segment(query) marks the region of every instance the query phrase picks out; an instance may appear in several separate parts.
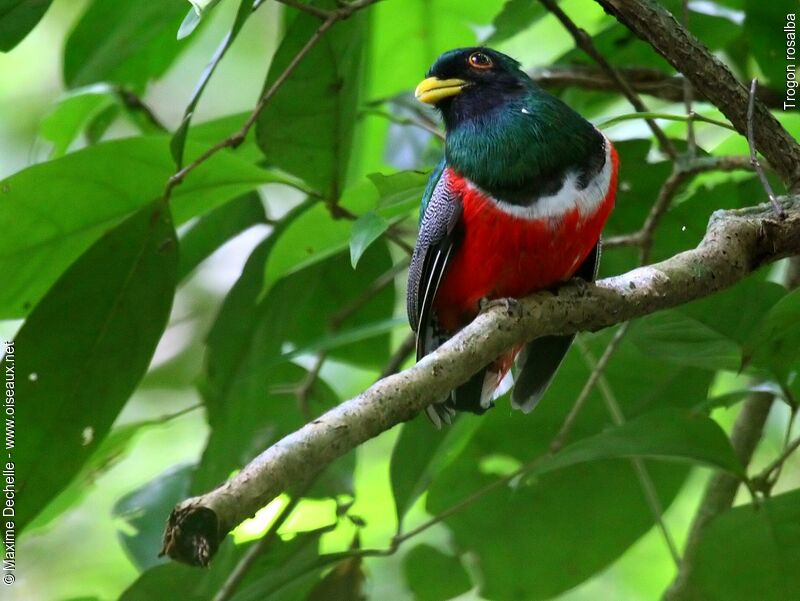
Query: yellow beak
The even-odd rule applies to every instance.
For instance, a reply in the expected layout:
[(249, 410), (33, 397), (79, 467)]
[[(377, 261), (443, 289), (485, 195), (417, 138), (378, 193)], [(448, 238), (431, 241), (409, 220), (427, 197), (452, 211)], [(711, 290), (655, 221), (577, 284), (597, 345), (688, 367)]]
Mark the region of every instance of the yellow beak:
[(457, 95), (468, 85), (467, 81), (455, 78), (442, 80), (435, 77), (430, 77), (420, 82), (415, 91), (415, 97), (421, 102), (429, 104), (435, 104), (441, 100), (448, 97)]

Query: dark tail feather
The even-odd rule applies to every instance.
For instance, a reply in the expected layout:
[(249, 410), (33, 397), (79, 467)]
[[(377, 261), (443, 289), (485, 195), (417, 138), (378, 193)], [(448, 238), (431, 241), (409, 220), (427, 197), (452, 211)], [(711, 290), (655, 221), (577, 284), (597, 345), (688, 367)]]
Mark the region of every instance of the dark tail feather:
[(512, 406), (526, 413), (530, 412), (540, 400), (549, 386), (565, 356), (574, 338), (574, 334), (570, 336), (548, 336), (537, 339), (527, 344), (517, 358), (517, 363), (519, 370), (512, 395)]

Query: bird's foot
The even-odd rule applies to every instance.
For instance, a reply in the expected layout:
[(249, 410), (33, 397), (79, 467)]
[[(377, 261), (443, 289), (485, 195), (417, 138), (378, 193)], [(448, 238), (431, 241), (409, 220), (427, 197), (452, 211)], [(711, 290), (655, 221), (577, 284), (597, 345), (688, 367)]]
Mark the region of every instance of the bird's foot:
[(500, 298), (491, 300), (485, 297), (479, 300), (480, 313), (483, 313), (492, 308), (498, 306), (503, 307), (509, 316), (521, 317), (522, 313), (521, 305), (518, 299), (509, 297)]
[(577, 293), (577, 296), (582, 297), (586, 295), (590, 287), (590, 282), (588, 282), (582, 278), (577, 276), (568, 280), (569, 285), (575, 289)]

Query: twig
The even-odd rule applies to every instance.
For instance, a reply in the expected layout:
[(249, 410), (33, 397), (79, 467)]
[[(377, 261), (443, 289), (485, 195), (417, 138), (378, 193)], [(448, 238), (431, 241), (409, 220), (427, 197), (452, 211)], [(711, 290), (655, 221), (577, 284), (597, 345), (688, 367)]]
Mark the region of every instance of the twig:
[(566, 443), (568, 437), (576, 422), (577, 418), (606, 367), (608, 363), (624, 337), (631, 322), (626, 322), (619, 327), (598, 361), (584, 385), (560, 429), (553, 439), (550, 445), (550, 452), (555, 453), (561, 450)]
[[(639, 112), (647, 112), (647, 108), (636, 93), (625, 80), (620, 73), (596, 48), (586, 31), (578, 27), (564, 12), (554, 0), (540, 0), (545, 7), (557, 18), (574, 39), (577, 46), (593, 59), (600, 67), (606, 71), (629, 102)], [(678, 156), (677, 150), (663, 131), (654, 120), (647, 118), (646, 122), (656, 138), (662, 151), (674, 161)]]
[(141, 113), (152, 126), (156, 129), (163, 132), (168, 131), (166, 127), (155, 114), (151, 108), (135, 93), (131, 90), (123, 86), (114, 86), (114, 91), (126, 109), (132, 112), (136, 112)]
[(757, 490), (764, 492), (768, 492), (774, 485), (778, 475), (773, 473), (779, 472), (785, 462), (794, 452), (800, 445), (800, 436), (793, 441), (787, 444), (781, 454), (767, 466), (758, 474), (751, 478), (752, 486)]
[(313, 364), (300, 384), (296, 387), (295, 394), (299, 408), (306, 423), (311, 420), (313, 416), (308, 403), (311, 392), (315, 384), (324, 363), (327, 357), (327, 351), (321, 351), (316, 356)]
[(773, 190), (759, 161), (756, 152), (753, 118), (756, 93), (757, 79), (754, 78), (751, 83), (748, 100), (747, 115), (747, 137), (750, 153), (750, 160), (757, 174), (777, 216), (782, 219), (785, 218), (785, 213), (778, 203)]
[(400, 368), (405, 361), (415, 348), (416, 344), (416, 338), (412, 331), (404, 340), (403, 340), (389, 360), (379, 378), (380, 380), (398, 372)]
[(324, 21), (330, 18), (333, 14), (329, 11), (310, 4), (306, 4), (297, 0), (276, 0), (277, 2), (298, 10), (312, 15)]
[(231, 572), (214, 597), (212, 601), (227, 601), (235, 592), (248, 572), (260, 556), (276, 539), (280, 528), (290, 516), (305, 493), (310, 489), (311, 482), (301, 491), (291, 497), (289, 501), (275, 518), (268, 530), (261, 538), (250, 547)]
[(632, 246), (638, 246), (642, 249), (640, 258), (642, 263), (646, 263), (649, 257), (653, 237), (658, 224), (678, 190), (690, 177), (712, 171), (724, 171), (747, 170), (754, 169), (747, 157), (733, 156), (721, 156), (719, 157), (698, 157), (687, 162), (680, 161), (674, 165), (672, 173), (660, 190), (658, 196), (641, 229), (633, 233), (604, 239), (603, 244), (603, 249)]
[[(691, 159), (695, 157), (696, 153), (696, 142), (694, 128), (694, 120), (690, 118), (687, 122), (687, 156)], [(693, 115), (692, 105), (693, 99), (693, 91), (692, 86), (689, 80), (684, 78), (683, 83), (683, 99), (687, 116)], [(683, 25), (689, 32), (689, 15), (688, 0), (683, 0), (682, 4), (683, 14)]]
[[(730, 508), (733, 502), (740, 483), (735, 477), (725, 473), (714, 473), (707, 484), (699, 507), (692, 523), (677, 576), (664, 595), (663, 601), (676, 601), (684, 598), (688, 590), (696, 556), (707, 527), (717, 516)], [(772, 394), (764, 392), (755, 392), (746, 401), (736, 421), (731, 436), (731, 444), (741, 464), (745, 467), (750, 461), (753, 453), (762, 435), (763, 428), (773, 401)]]
[(328, 321), (329, 327), (333, 330), (338, 329), (342, 323), (362, 308), (381, 292), (394, 282), (397, 275), (405, 270), (408, 266), (408, 261), (403, 260), (397, 262), (388, 270), (379, 276), (355, 299), (332, 314)]
[(422, 129), (441, 140), (445, 139), (444, 133), (439, 129), (433, 125), (421, 120), (408, 117), (402, 117), (386, 111), (375, 108), (366, 108), (361, 111), (361, 115), (372, 115), (384, 118), (398, 125), (411, 126), (417, 127)]
[(164, 201), (168, 201), (175, 186), (183, 182), (187, 175), (220, 151), (227, 148), (234, 148), (242, 143), (266, 106), (291, 75), (300, 63), (328, 30), (337, 22), (348, 18), (354, 13), (375, 3), (380, 0), (358, 0), (332, 11), (329, 16), (320, 26), (292, 59), (284, 70), (260, 98), (253, 110), (239, 130), (208, 149), (190, 163), (171, 176), (166, 185), (163, 197)]
[[(571, 65), (553, 65), (548, 67), (536, 68), (528, 71), (528, 75), (541, 86), (547, 89), (555, 89), (569, 87), (600, 91), (618, 91), (616, 84), (606, 72), (595, 66)], [(616, 67), (621, 75), (634, 91), (638, 93), (673, 102), (682, 102), (684, 98), (684, 83), (687, 79), (680, 74), (669, 75), (657, 69), (638, 67)], [(782, 108), (784, 100), (778, 92), (768, 87), (759, 85), (758, 96), (769, 108)], [(698, 95), (694, 100), (707, 101), (704, 96)]]
[[(664, 509), (653, 481), (643, 460), (638, 457), (630, 459), (646, 500), (655, 520), (658, 525), (669, 552), (676, 566), (680, 566), (680, 555), (674, 540), (663, 518)], [(624, 414), (605, 376), (601, 375), (598, 381), (598, 387), (604, 399), (606, 406), (614, 424), (621, 427), (626, 421)], [(580, 339), (578, 345), (588, 366), (593, 372), (597, 371), (597, 364), (591, 352)]]
[(656, 111), (628, 113), (608, 118), (597, 124), (597, 128), (606, 129), (615, 125), (621, 122), (637, 119), (659, 119), (684, 122), (688, 124), (695, 122), (702, 122), (717, 126), (732, 131), (737, 131), (735, 127), (727, 122), (702, 115), (693, 111), (686, 115), (675, 114)]

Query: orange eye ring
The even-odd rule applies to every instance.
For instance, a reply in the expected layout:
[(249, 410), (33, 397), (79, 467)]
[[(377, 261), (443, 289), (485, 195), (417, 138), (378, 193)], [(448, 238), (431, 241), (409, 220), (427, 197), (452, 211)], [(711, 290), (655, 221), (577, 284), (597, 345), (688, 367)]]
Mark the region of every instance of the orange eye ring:
[(470, 66), (476, 69), (483, 69), (481, 70), (489, 69), (493, 67), (493, 62), (489, 56), (482, 52), (478, 51), (471, 54), (468, 59), (468, 62)]

